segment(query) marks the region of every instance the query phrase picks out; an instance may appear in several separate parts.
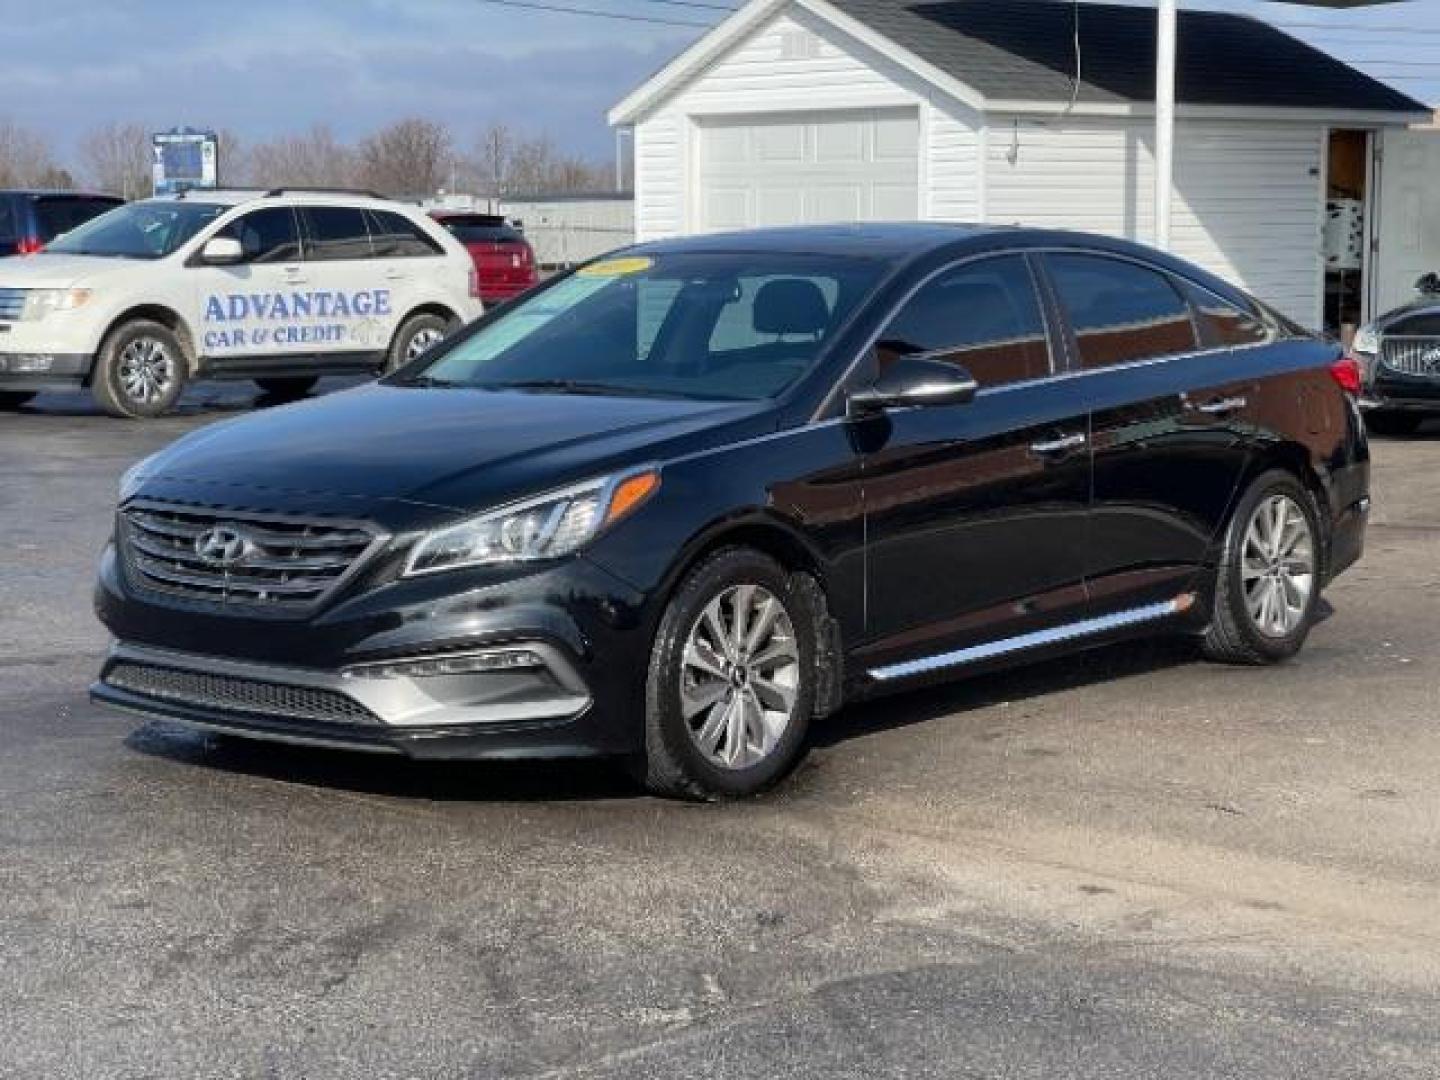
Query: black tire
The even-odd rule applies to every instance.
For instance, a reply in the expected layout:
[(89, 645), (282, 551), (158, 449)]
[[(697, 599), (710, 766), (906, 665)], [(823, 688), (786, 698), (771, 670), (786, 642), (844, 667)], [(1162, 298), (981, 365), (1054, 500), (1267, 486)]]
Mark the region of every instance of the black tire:
[[(188, 379), (189, 367), (187, 354), (177, 335), (163, 324), (149, 320), (137, 319), (123, 324), (111, 332), (102, 344), (93, 374), (92, 393), (99, 407), (111, 416), (136, 419), (158, 417), (169, 411), (183, 392)], [(136, 384), (126, 376), (126, 369), (151, 348), (159, 348), (164, 354), (165, 383), (154, 387), (154, 393), (134, 393), (131, 388)], [(126, 355), (133, 348), (135, 353)]]
[(1401, 437), (1412, 435), (1417, 431), (1424, 418), (1423, 414), (1389, 410), (1373, 410), (1365, 414), (1366, 427), (1370, 432), (1384, 436)]
[(316, 386), (319, 380), (317, 376), (308, 377), (272, 377), (258, 378), (254, 380), (265, 395), (280, 401), (293, 401), (304, 397)]
[[(802, 756), (809, 720), (815, 708), (817, 643), (824, 613), (815, 611), (816, 591), (803, 588), (803, 579), (790, 575), (769, 557), (749, 548), (727, 548), (712, 554), (690, 572), (669, 602), (656, 634), (647, 675), (644, 756), (630, 763), (632, 772), (652, 793), (699, 801), (750, 796), (767, 789), (789, 773)], [(798, 658), (797, 679), (788, 723), (768, 753), (747, 767), (721, 767), (704, 755), (682, 709), (683, 658), (687, 642), (710, 604), (737, 586), (758, 586), (779, 602), (794, 634), (785, 638), (793, 642)]]
[(388, 374), (402, 367), (420, 354), (411, 355), (413, 347), (418, 339), (439, 333), (440, 337), (435, 339), (429, 347), (450, 334), (455, 326), (454, 320), (449, 320), (438, 314), (423, 312), (412, 316), (402, 324), (392, 340), (385, 360), (384, 373)]
[[(1324, 577), (1322, 533), (1315, 501), (1308, 489), (1292, 474), (1282, 470), (1271, 470), (1258, 477), (1245, 492), (1228, 525), (1220, 564), (1217, 568), (1212, 619), (1203, 636), (1202, 651), (1207, 658), (1218, 663), (1255, 666), (1278, 663), (1299, 653), (1315, 621)], [(1312, 569), (1309, 592), (1297, 623), (1285, 634), (1263, 632), (1249, 606), (1243, 569), (1246, 538), (1259, 509), (1275, 496), (1283, 496), (1302, 513), (1309, 529)]]
[(6, 391), (0, 391), (0, 410), (15, 410), (26, 404), (36, 396), (36, 392)]

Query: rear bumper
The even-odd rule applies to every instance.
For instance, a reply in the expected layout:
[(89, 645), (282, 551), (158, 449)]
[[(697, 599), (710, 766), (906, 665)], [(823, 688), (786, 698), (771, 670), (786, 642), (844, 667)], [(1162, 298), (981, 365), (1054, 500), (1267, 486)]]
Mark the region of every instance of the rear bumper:
[(196, 729), (289, 744), (406, 755), (415, 758), (520, 758), (584, 756), (602, 751), (587, 721), (593, 702), (577, 673), (559, 650), (539, 642), (511, 648), (534, 652), (543, 662), (534, 668), (458, 675), (366, 677), (154, 649), (121, 642), (114, 645), (90, 694), (94, 701), (130, 714), (176, 722)]
[(1370, 497), (1365, 497), (1342, 512), (1334, 523), (1330, 539), (1330, 550), (1326, 578), (1332, 580), (1356, 563), (1363, 555), (1371, 505)]

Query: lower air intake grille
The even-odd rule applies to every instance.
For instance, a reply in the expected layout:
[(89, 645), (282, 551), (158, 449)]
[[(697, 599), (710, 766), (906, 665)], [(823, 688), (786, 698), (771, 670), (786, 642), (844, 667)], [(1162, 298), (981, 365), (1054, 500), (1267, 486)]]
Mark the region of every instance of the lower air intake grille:
[(326, 689), (283, 684), (120, 661), (113, 666), (103, 680), (109, 685), (137, 694), (165, 701), (220, 711), (267, 717), (323, 722), (372, 725), (381, 722), (372, 712), (346, 695)]

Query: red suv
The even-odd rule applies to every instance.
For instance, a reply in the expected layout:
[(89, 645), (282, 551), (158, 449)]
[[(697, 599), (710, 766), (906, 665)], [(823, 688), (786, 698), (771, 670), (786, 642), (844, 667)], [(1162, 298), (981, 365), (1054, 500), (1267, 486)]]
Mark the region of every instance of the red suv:
[(538, 282), (538, 276), (533, 250), (520, 232), (501, 216), (466, 212), (434, 211), (431, 215), (463, 244), (472, 257), (478, 278), (480, 298), (487, 304), (510, 300)]

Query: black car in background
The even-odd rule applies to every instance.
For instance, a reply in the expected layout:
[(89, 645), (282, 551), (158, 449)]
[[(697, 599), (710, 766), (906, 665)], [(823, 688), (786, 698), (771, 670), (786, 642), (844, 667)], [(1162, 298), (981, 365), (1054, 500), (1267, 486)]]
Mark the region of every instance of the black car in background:
[(1126, 242), (1059, 232), (912, 224), (770, 230), (644, 244), (552, 280), (377, 384), (199, 430), (133, 468), (123, 481), (116, 533), (101, 562), (97, 610), (117, 640), (91, 693), (128, 711), (257, 738), (436, 758), (608, 754), (628, 760), (651, 789), (692, 798), (749, 794), (779, 779), (801, 755), (808, 725), (855, 698), (1147, 633), (1193, 633), (1213, 660), (1256, 665), (1284, 660), (1303, 646), (1324, 586), (1360, 556), (1368, 511), (1368, 445), (1353, 397), (1354, 362), (1198, 268)]
[(1440, 275), (1430, 273), (1416, 282), (1417, 299), (1389, 312), (1359, 330), (1352, 347), (1361, 369), (1361, 404), (1369, 427), (1382, 435), (1412, 435), (1427, 417), (1440, 415)]
[(68, 191), (28, 190), (2, 190), (0, 194), (0, 256), (35, 253), (54, 238), (124, 203), (123, 199), (116, 196)]

